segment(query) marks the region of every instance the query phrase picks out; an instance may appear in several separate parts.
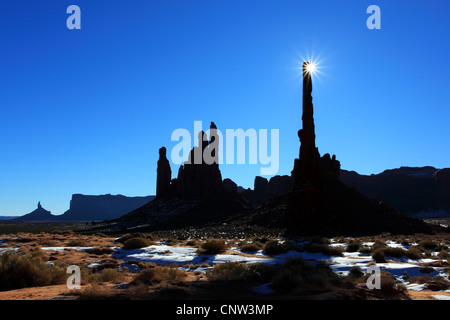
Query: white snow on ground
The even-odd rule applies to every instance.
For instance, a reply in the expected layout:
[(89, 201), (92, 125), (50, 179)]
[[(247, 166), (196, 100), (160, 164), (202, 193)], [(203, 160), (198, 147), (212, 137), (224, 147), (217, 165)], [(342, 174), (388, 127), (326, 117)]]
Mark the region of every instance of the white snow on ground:
[(438, 300), (450, 300), (450, 296), (442, 295), (432, 295), (430, 296)]
[[(326, 256), (320, 253), (312, 253), (292, 251), (278, 255), (269, 256), (262, 250), (255, 253), (250, 257), (239, 255), (239, 249), (235, 248), (229, 249), (237, 254), (197, 255), (197, 248), (174, 246), (159, 244), (140, 249), (126, 250), (116, 247), (115, 248), (114, 258), (123, 260), (125, 263), (132, 260), (146, 262), (150, 262), (160, 265), (169, 265), (176, 264), (180, 266), (187, 264), (200, 265), (205, 262), (211, 266), (229, 261), (231, 262), (252, 263), (263, 263), (271, 265), (282, 263), (288, 258), (295, 258), (300, 256), (304, 259), (313, 263), (320, 261), (327, 263), (337, 274), (345, 276), (353, 266), (359, 266), (363, 272), (367, 271), (367, 264), (373, 260), (370, 255), (362, 254), (358, 252), (344, 252), (342, 257), (336, 256)], [(406, 275), (410, 277), (420, 275), (424, 275), (420, 270), (420, 264), (436, 261), (436, 259), (427, 259), (413, 260), (405, 258), (397, 259), (386, 257), (390, 262), (377, 264), (380, 269), (389, 272), (397, 279), (408, 285), (411, 285), (402, 278)], [(438, 275), (448, 278), (447, 274), (442, 268), (434, 267), (434, 271), (428, 274), (431, 277)], [(406, 248), (402, 245), (388, 240), (387, 244), (392, 247)], [(187, 271), (199, 271), (204, 272), (211, 268), (198, 268), (194, 269), (182, 268)], [(365, 245), (370, 245), (374, 243), (365, 243)], [(421, 287), (415, 286), (416, 289)]]
[(9, 248), (4, 248), (0, 249), (0, 254), (7, 251), (18, 251), (19, 249), (20, 248), (15, 248), (11, 247)]
[(407, 289), (415, 291), (420, 291), (425, 290), (428, 288), (423, 284), (418, 284), (412, 283), (414, 284), (410, 284), (406, 285)]
[(247, 257), (237, 254), (197, 255), (197, 248), (163, 245), (153, 245), (140, 249), (126, 250), (120, 249), (116, 249), (116, 253), (112, 254), (114, 258), (123, 260), (124, 262), (132, 260), (144, 262), (150, 262), (159, 265), (169, 265), (176, 264), (180, 266), (187, 264), (199, 265), (205, 263), (212, 265), (229, 261), (234, 262), (252, 263), (259, 262), (264, 262), (269, 259), (263, 257)]
[[(327, 263), (335, 273), (345, 276), (353, 266), (358, 266), (363, 272), (367, 272), (369, 262), (374, 261), (370, 255), (357, 252), (343, 252), (343, 256), (327, 256), (320, 253), (312, 253), (293, 251), (278, 255), (269, 256), (262, 250), (252, 253), (250, 257), (242, 255), (239, 248), (234, 247), (229, 250), (233, 254), (197, 255), (197, 248), (166, 245), (168, 244), (160, 243), (139, 249), (125, 250), (119, 247), (111, 247), (115, 252), (111, 256), (122, 261), (121, 268), (127, 267), (132, 272), (138, 272), (140, 268), (131, 261), (150, 262), (159, 265), (171, 265), (176, 264), (181, 269), (188, 271), (205, 272), (217, 264), (228, 262), (253, 263), (263, 263), (271, 265), (283, 263), (286, 259), (301, 257), (311, 263), (316, 263), (320, 261)], [(422, 275), (433, 277), (439, 275), (449, 280), (448, 273), (441, 267), (431, 267), (435, 270), (430, 273), (423, 274), (420, 270), (424, 264), (438, 261), (437, 257), (433, 256), (430, 258), (414, 260), (405, 257), (401, 258), (385, 257), (389, 262), (375, 264), (382, 270), (389, 272), (398, 280), (405, 284), (408, 289), (419, 291), (426, 289), (425, 285), (410, 283), (402, 279), (406, 275), (410, 277)], [(43, 251), (62, 251), (68, 249), (83, 251), (89, 251), (94, 247), (42, 247)], [(267, 294), (271, 292), (268, 284), (252, 288), (256, 293)], [(387, 246), (407, 249), (408, 247), (392, 241), (386, 241)], [(345, 248), (347, 244), (341, 243), (332, 243), (331, 246)], [(100, 266), (101, 262), (94, 262), (87, 266), (91, 268)], [(375, 243), (366, 241), (363, 245), (370, 247)], [(0, 249), (0, 253), (6, 250), (17, 250), (17, 248)], [(181, 266), (193, 264), (196, 268), (183, 267)], [(210, 267), (199, 266), (206, 262)]]
[(46, 251), (56, 251), (61, 252), (65, 250), (70, 249), (78, 251), (88, 251), (94, 249), (94, 247), (41, 247), (41, 250)]

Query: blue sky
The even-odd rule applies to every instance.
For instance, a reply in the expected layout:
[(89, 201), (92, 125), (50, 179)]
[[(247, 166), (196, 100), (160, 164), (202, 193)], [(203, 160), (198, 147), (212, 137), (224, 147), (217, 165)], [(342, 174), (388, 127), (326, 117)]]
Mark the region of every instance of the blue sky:
[[(301, 128), (301, 80), (298, 69), (303, 57), (313, 56), (319, 59), (322, 74), (314, 79), (313, 90), (317, 142), (320, 153), (336, 154), (343, 168), (369, 174), (402, 166), (421, 166), (450, 167), (449, 137), (450, 63), (450, 28), (448, 24), (450, 2), (446, 0), (346, 1), (196, 1), (137, 1), (47, 0), (35, 1), (5, 0), (0, 3), (0, 149), (0, 215), (21, 215), (34, 210), (38, 201), (55, 215), (67, 211), (72, 193), (95, 194), (121, 194), (132, 196), (155, 194), (158, 150), (163, 145), (170, 150), (176, 145), (170, 139), (173, 130), (184, 127), (192, 132), (194, 120), (202, 120), (206, 130), (211, 120), (221, 129), (280, 129), (280, 174), (289, 174), (300, 149), (296, 131)], [(244, 187), (252, 187), (254, 178), (260, 171), (260, 165), (222, 165), (222, 178), (230, 178)], [(81, 8), (81, 30), (67, 30), (67, 7), (73, 3)], [(368, 30), (366, 8), (373, 3), (381, 8), (381, 30)], [(179, 168), (172, 165), (173, 177)]]

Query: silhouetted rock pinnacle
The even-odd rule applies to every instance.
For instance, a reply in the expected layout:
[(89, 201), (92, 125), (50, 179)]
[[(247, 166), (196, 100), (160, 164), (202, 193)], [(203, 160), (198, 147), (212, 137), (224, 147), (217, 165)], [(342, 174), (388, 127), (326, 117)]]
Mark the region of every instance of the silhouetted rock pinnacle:
[(165, 198), (171, 196), (171, 171), (170, 164), (166, 156), (166, 149), (167, 148), (163, 147), (159, 149), (159, 159), (157, 165), (157, 179), (156, 198)]
[(307, 71), (308, 64), (306, 61), (303, 65), (303, 108), (302, 120), (303, 128), (298, 131), (298, 135), (301, 145), (299, 155), (299, 159), (295, 159), (294, 168), (292, 173), (293, 179), (293, 189), (300, 189), (306, 183), (319, 183), (323, 180), (337, 180), (339, 176), (340, 164), (336, 159), (334, 155), (331, 159), (329, 154), (325, 154), (321, 159), (318, 149), (315, 144), (315, 127), (313, 114), (312, 91), (312, 84), (311, 73)]
[(18, 221), (50, 221), (54, 220), (55, 216), (51, 214), (51, 212), (46, 210), (42, 207), (40, 202), (38, 202), (37, 209), (28, 214), (22, 216), (13, 220)]
[[(398, 214), (389, 204), (368, 198), (353, 188), (348, 187), (339, 180), (340, 163), (335, 156), (331, 157), (328, 153), (321, 157), (315, 143), (315, 131), (313, 114), (311, 74), (307, 70), (308, 63), (303, 63), (303, 114), (302, 119), (303, 127), (298, 133), (301, 144), (299, 158), (295, 160), (292, 176), (293, 180), (292, 190), (276, 197), (256, 209), (250, 221), (257, 224), (276, 227), (286, 227), (291, 233), (317, 235), (359, 235), (376, 234), (384, 232), (403, 233), (430, 232), (431, 228), (422, 221), (417, 220)], [(262, 181), (257, 185), (266, 188), (266, 183)], [(255, 190), (258, 188), (255, 180)]]
[(217, 127), (212, 121), (210, 127), (209, 140), (206, 133), (201, 131), (198, 136), (198, 146), (196, 146), (190, 151), (188, 160), (179, 168), (177, 178), (170, 181), (170, 165), (165, 155), (165, 147), (160, 148), (160, 160), (158, 161), (157, 180), (157, 198), (168, 198), (172, 197), (191, 198), (202, 198), (210, 194), (223, 191), (221, 173), (219, 169), (218, 156), (219, 138), (217, 132)]

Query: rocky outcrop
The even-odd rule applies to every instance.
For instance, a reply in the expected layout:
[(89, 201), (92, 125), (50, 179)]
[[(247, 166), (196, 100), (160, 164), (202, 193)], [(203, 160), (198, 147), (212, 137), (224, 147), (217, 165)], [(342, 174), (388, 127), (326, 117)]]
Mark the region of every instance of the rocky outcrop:
[(219, 169), (218, 154), (219, 138), (217, 132), (217, 126), (211, 121), (209, 140), (205, 132), (201, 131), (198, 136), (198, 147), (194, 147), (190, 152), (188, 160), (179, 169), (177, 178), (172, 181), (173, 196), (185, 198), (201, 198), (211, 194), (223, 191), (222, 184), (222, 177)]
[(260, 205), (273, 198), (283, 193), (287, 192), (291, 189), (292, 185), (292, 178), (286, 175), (280, 176), (278, 175), (273, 177), (268, 180), (265, 178), (259, 176), (255, 177), (254, 186), (253, 190), (249, 189), (241, 190), (241, 193), (243, 197), (256, 206)]
[(379, 174), (365, 175), (361, 175), (353, 171), (341, 170), (340, 180), (347, 185), (355, 188), (370, 198), (377, 198), (391, 204), (397, 210), (401, 213), (414, 216), (427, 217), (427, 216), (434, 217), (435, 212), (440, 212), (445, 215), (445, 213), (450, 214), (450, 169), (438, 169), (428, 166), (426, 167), (403, 167), (396, 169), (386, 170)]
[(28, 222), (43, 222), (54, 221), (54, 220), (56, 216), (52, 215), (50, 211), (46, 210), (42, 207), (40, 202), (38, 202), (37, 209), (29, 213), (14, 219), (13, 220), (13, 221)]

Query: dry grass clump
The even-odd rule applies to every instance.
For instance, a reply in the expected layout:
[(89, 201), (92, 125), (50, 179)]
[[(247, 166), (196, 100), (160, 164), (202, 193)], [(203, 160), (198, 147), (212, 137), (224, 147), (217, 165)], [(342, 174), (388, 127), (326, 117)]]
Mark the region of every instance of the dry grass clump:
[(123, 244), (123, 249), (127, 250), (138, 249), (149, 246), (153, 243), (151, 241), (145, 238), (139, 237), (134, 237), (136, 238), (131, 238), (126, 240)]
[(298, 248), (299, 251), (305, 251), (309, 253), (322, 253), (323, 255), (330, 256), (343, 256), (343, 249), (338, 247), (332, 247), (328, 245), (324, 244), (307, 244), (309, 245), (305, 245), (301, 248)]
[(384, 252), (385, 251), (381, 248), (378, 248), (372, 252), (372, 257), (375, 261), (377, 263), (382, 263), (386, 262), (386, 258)]
[(181, 280), (186, 276), (186, 272), (177, 268), (179, 267), (175, 265), (173, 266), (157, 266), (153, 268), (146, 269), (137, 274), (130, 283), (130, 285), (135, 285), (139, 284), (150, 285), (155, 283), (159, 283), (163, 281), (177, 281)]
[(0, 290), (3, 291), (28, 287), (45, 286), (63, 283), (66, 281), (67, 275), (64, 268), (50, 265), (46, 263), (41, 255), (28, 254), (24, 255), (11, 251), (7, 251), (0, 255)]
[(202, 243), (200, 247), (197, 251), (198, 256), (199, 255), (214, 255), (219, 254), (225, 251), (227, 247), (226, 244), (225, 240), (221, 239), (207, 239), (206, 241)]
[(187, 246), (196, 247), (198, 246), (198, 244), (197, 240), (193, 239), (189, 239), (191, 240), (186, 241), (185, 245)]
[(87, 277), (90, 283), (95, 282), (121, 282), (125, 280), (126, 278), (125, 274), (117, 270), (110, 268), (105, 268), (100, 272), (96, 274), (91, 274)]
[(419, 242), (419, 246), (427, 250), (434, 250), (437, 245), (433, 240), (429, 239), (424, 239)]
[(224, 263), (215, 265), (212, 270), (206, 272), (206, 275), (209, 280), (228, 280), (226, 281), (241, 280), (250, 281), (255, 279), (257, 277), (256, 273), (252, 270), (246, 265), (241, 263), (235, 262), (226, 262)]
[(57, 246), (58, 244), (55, 240), (47, 239), (41, 239), (37, 241), (40, 246), (53, 247)]
[(75, 292), (75, 294), (78, 294), (80, 300), (108, 300), (113, 299), (116, 297), (116, 293), (113, 288), (103, 285), (105, 284), (97, 283), (93, 283), (95, 284), (91, 284), (84, 287), (79, 291)]
[(88, 247), (89, 245), (85, 240), (77, 239), (69, 241), (66, 245), (68, 247)]
[(276, 255), (285, 253), (289, 251), (290, 248), (289, 244), (291, 243), (288, 241), (283, 242), (285, 243), (281, 243), (277, 240), (270, 240), (265, 243), (264, 248), (264, 252), (269, 255)]
[(349, 252), (356, 252), (361, 248), (362, 244), (360, 240), (356, 239), (351, 239), (348, 244), (346, 251)]
[(318, 264), (312, 265), (300, 258), (289, 259), (284, 262), (279, 270), (272, 279), (271, 287), (278, 292), (290, 292), (294, 294), (300, 295), (317, 293), (329, 291), (333, 286), (333, 282), (337, 280), (338, 276), (334, 273), (328, 265), (319, 262)]
[(245, 243), (240, 246), (241, 251), (246, 252), (256, 252), (262, 249), (264, 246), (261, 242), (257, 241), (256, 241), (249, 243)]
[(420, 259), (424, 256), (423, 255), (421, 251), (418, 247), (414, 246), (415, 247), (410, 247), (406, 252), (406, 257), (410, 259), (416, 259), (414, 260)]

